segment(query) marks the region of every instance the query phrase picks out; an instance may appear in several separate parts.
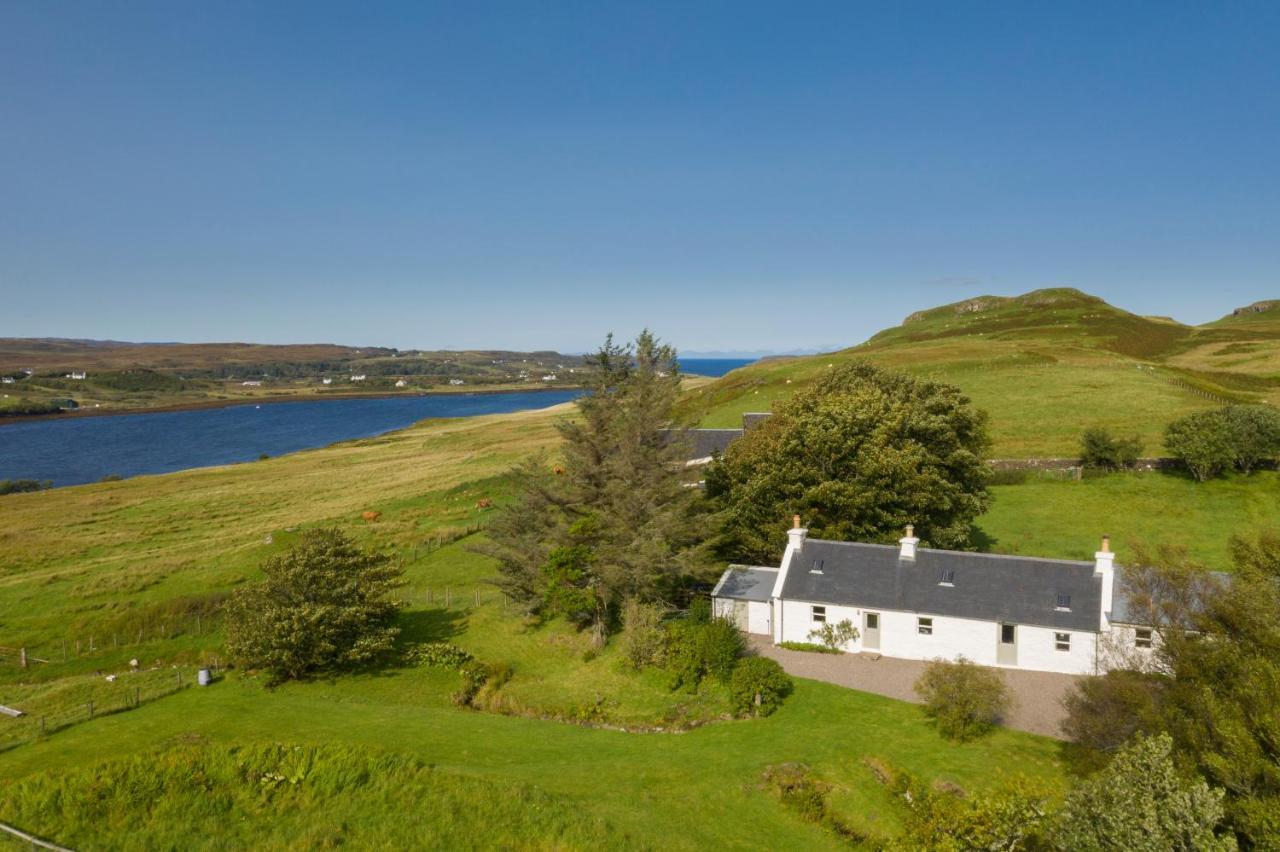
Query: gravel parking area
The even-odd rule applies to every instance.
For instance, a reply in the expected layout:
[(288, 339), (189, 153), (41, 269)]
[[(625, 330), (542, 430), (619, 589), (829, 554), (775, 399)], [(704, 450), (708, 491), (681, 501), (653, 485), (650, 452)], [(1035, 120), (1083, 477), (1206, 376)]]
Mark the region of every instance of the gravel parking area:
[[(777, 660), (787, 672), (795, 676), (813, 679), (915, 703), (920, 701), (911, 688), (925, 667), (925, 662), (861, 654), (828, 654), (786, 650), (773, 646), (767, 637), (751, 636), (750, 643), (758, 654)], [(1060, 700), (1079, 676), (999, 668), (1015, 699), (1015, 705), (1003, 724), (1007, 727), (1061, 739), (1060, 722), (1066, 716)]]

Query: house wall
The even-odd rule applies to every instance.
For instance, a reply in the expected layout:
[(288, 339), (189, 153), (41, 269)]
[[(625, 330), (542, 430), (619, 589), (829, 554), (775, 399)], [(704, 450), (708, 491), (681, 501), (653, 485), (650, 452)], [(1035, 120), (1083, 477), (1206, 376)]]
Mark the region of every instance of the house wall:
[[(921, 635), (917, 628), (917, 616), (930, 614), (880, 610), (870, 610), (880, 613), (880, 646), (877, 652), (886, 656), (917, 660), (966, 658), (981, 665), (996, 666), (999, 626), (997, 622), (939, 616), (933, 616), (933, 631), (931, 635)], [(1017, 625), (1017, 668), (1075, 674), (1093, 674), (1097, 666), (1097, 633), (1076, 631), (1056, 631), (1051, 628)], [(809, 642), (809, 632), (820, 625), (812, 621), (811, 602), (780, 601), (780, 624), (773, 625), (778, 641)], [(861, 631), (858, 639), (845, 649), (851, 652), (863, 651), (863, 609), (826, 604), (827, 623), (834, 624), (849, 619)], [(1055, 632), (1070, 632), (1070, 651), (1055, 650)]]
[(770, 630), (772, 603), (767, 601), (742, 601), (729, 598), (712, 597), (712, 614), (717, 617), (727, 618), (733, 621), (737, 627), (745, 632), (753, 634), (770, 635)]
[(1113, 624), (1107, 634), (1099, 639), (1099, 652), (1100, 668), (1104, 670), (1115, 669), (1131, 669), (1141, 671), (1150, 671), (1156, 666), (1155, 651), (1159, 646), (1161, 639), (1158, 631), (1152, 631), (1150, 648), (1137, 648), (1136, 643), (1136, 632), (1138, 628), (1132, 625)]

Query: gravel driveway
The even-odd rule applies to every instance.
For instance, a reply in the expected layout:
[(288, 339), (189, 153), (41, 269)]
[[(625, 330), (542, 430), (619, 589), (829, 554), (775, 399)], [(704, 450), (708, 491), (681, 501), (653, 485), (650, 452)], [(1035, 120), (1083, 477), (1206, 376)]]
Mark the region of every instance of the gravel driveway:
[[(828, 654), (787, 650), (773, 646), (767, 637), (750, 636), (750, 644), (758, 654), (775, 659), (791, 675), (817, 680), (915, 703), (920, 703), (912, 688), (925, 666), (925, 662), (861, 654)], [(1015, 699), (1015, 705), (1003, 723), (1007, 727), (1061, 739), (1059, 725), (1065, 714), (1061, 702), (1062, 697), (1080, 677), (1073, 675), (1006, 669), (999, 669)]]

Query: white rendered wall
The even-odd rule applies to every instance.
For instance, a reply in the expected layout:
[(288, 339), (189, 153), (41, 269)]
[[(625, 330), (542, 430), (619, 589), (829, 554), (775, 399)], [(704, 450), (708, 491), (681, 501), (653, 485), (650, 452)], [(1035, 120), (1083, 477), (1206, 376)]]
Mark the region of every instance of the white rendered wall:
[(770, 635), (771, 631), (770, 616), (772, 605), (771, 601), (751, 601), (748, 605), (748, 632), (752, 634)]
[(712, 616), (730, 619), (741, 629), (752, 634), (770, 635), (771, 615), (772, 604), (768, 601), (740, 601), (728, 598), (714, 597), (712, 601)]
[[(937, 616), (932, 616), (933, 630), (932, 635), (921, 635), (916, 627), (919, 614), (894, 611), (869, 610), (880, 613), (880, 646), (877, 652), (886, 656), (917, 660), (966, 658), (982, 665), (995, 666), (1000, 627), (996, 622)], [(1042, 671), (1092, 675), (1096, 671), (1097, 637), (1096, 633), (1081, 631), (1060, 631), (1049, 628), (1017, 625), (1017, 668)], [(774, 624), (775, 635), (781, 635), (780, 641), (811, 642), (809, 632), (820, 625), (811, 620), (811, 602), (780, 601), (780, 624)], [(833, 625), (848, 618), (862, 633), (864, 609), (826, 604), (826, 622)], [(1070, 633), (1070, 651), (1056, 651), (1054, 635), (1057, 631)], [(855, 653), (864, 650), (862, 635), (845, 649)]]

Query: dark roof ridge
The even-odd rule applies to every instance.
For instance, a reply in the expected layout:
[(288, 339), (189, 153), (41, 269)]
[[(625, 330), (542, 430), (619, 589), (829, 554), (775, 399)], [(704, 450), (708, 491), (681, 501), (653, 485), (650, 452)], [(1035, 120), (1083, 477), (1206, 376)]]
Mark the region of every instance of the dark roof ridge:
[[(926, 552), (968, 557), (1010, 559), (1058, 564), (1066, 564), (1082, 566), (1095, 564), (1087, 560), (1073, 560), (1045, 557), (1014, 554), (1003, 554), (968, 551), (961, 551), (933, 548), (918, 548), (916, 552)], [(855, 547), (880, 548), (895, 550), (899, 548), (895, 545), (861, 542), (854, 542), (820, 539), (808, 539), (810, 542)]]

